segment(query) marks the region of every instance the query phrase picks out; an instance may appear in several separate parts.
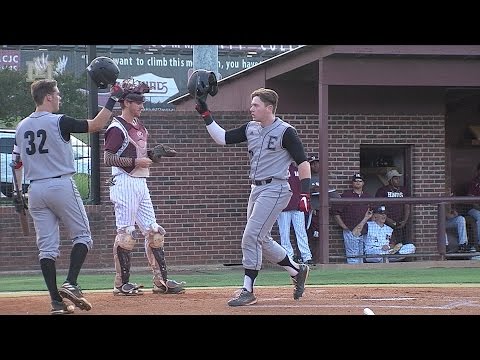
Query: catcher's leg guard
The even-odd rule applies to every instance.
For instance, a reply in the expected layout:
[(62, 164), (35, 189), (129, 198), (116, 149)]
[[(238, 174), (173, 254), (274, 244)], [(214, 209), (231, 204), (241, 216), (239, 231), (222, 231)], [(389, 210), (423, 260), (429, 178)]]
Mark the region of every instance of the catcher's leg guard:
[(114, 284), (114, 295), (120, 294), (131, 295), (136, 295), (140, 294), (142, 285), (133, 284), (129, 283), (131, 263), (131, 252), (135, 244), (135, 240), (131, 235), (135, 228), (136, 227), (130, 226), (125, 229), (119, 230), (115, 240), (113, 251), (114, 255), (115, 269), (116, 272)]
[(167, 269), (163, 247), (164, 243), (164, 236), (159, 232), (150, 231), (145, 239), (145, 249), (147, 257), (153, 273), (153, 293), (168, 293), (177, 294), (185, 292), (184, 286), (185, 282), (178, 282), (174, 280), (169, 280), (167, 276)]

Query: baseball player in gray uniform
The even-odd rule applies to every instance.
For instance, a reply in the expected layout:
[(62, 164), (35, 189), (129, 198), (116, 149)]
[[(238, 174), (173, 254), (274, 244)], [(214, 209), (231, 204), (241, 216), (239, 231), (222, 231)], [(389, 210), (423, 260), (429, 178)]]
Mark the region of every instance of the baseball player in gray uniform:
[(260, 88), (252, 93), (250, 111), (253, 120), (238, 128), (226, 131), (215, 122), (204, 99), (196, 96), (196, 109), (204, 120), (209, 134), (218, 145), (226, 145), (247, 142), (250, 161), (250, 173), (251, 189), (247, 210), (247, 221), (242, 239), (242, 262), (245, 274), (243, 286), (228, 302), (228, 306), (240, 306), (256, 304), (257, 299), (254, 293), (254, 284), (262, 265), (263, 255), (269, 261), (284, 267), (291, 277), (294, 285), (293, 298), (297, 301), (303, 294), (310, 267), (306, 264), (298, 264), (288, 256), (285, 249), (271, 237), (271, 230), (279, 214), (288, 204), (292, 194), (288, 181), (290, 162), (295, 161), (298, 165), (298, 170), (301, 183), (300, 210), (307, 213), (310, 209), (310, 167), (301, 141), (295, 129), (289, 124), (275, 116), (279, 95), (271, 89)]
[[(110, 117), (117, 98), (123, 91), (117, 86), (112, 87), (111, 96), (104, 107), (93, 120), (77, 120), (63, 114), (56, 114), (59, 110), (61, 97), (56, 80), (43, 79), (31, 84), (31, 93), (36, 106), (36, 110), (17, 125), (13, 156), (14, 166), (17, 183), (21, 184), (24, 169), (26, 179), (30, 180), (28, 195), (28, 208), (34, 223), (41, 270), (51, 298), (51, 314), (65, 314), (73, 312), (74, 307), (64, 302), (63, 298), (69, 299), (76, 306), (83, 310), (91, 310), (92, 306), (85, 298), (77, 282), (78, 276), (87, 254), (92, 247), (92, 240), (89, 223), (83, 203), (72, 176), (75, 172), (74, 159), (70, 137), (71, 133), (97, 132), (105, 126)], [(70, 256), (70, 267), (65, 281), (59, 290), (57, 287), (56, 278), (56, 259), (60, 255), (59, 248), (60, 242), (59, 221), (62, 221), (73, 244)]]

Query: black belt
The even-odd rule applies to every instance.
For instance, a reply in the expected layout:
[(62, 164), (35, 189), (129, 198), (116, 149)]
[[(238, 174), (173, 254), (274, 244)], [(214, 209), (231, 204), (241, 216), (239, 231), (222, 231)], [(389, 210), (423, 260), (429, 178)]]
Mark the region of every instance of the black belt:
[(32, 180), (29, 182), (33, 182), (37, 180), (54, 179), (52, 178), (61, 178), (62, 175), (58, 175), (60, 176), (57, 176), (49, 178), (39, 179)]
[(262, 180), (252, 180), (252, 182), (251, 183), (258, 186), (261, 185), (263, 185), (268, 184), (272, 182), (273, 178), (268, 178), (270, 179)]

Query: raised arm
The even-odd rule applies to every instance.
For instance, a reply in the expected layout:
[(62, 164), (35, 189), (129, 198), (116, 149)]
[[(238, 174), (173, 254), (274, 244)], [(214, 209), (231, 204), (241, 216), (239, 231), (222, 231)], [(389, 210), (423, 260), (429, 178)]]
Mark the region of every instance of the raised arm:
[(356, 225), (352, 231), (353, 235), (357, 237), (361, 235), (361, 232), (364, 226), (372, 216), (373, 213), (371, 209), (368, 209), (365, 214), (364, 217), (359, 224)]
[(123, 94), (123, 90), (119, 83), (112, 86), (110, 92), (110, 96), (106, 104), (98, 114), (92, 120), (87, 120), (88, 126), (88, 133), (98, 132), (103, 129), (110, 118), (115, 104), (121, 96)]
[(226, 131), (214, 120), (206, 102), (202, 98), (197, 98), (195, 108), (202, 117), (205, 123), (208, 132), (212, 138), (216, 143), (220, 145), (235, 144), (247, 141), (246, 132), (246, 124), (238, 128)]

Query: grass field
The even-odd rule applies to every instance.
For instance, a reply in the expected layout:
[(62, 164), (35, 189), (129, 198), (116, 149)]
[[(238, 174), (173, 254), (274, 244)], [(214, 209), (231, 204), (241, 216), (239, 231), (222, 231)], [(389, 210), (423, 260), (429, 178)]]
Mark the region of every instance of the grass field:
[[(317, 266), (311, 268), (307, 285), (347, 285), (370, 284), (390, 284), (394, 285), (423, 284), (480, 284), (480, 267), (464, 267), (444, 268), (440, 267), (422, 268), (351, 268), (324, 268)], [(240, 266), (235, 268), (223, 268), (189, 271), (169, 271), (169, 278), (179, 281), (185, 281), (188, 287), (216, 287), (239, 286), (243, 283), (243, 270)], [(13, 275), (3, 274), (0, 278), (0, 292), (37, 291), (45, 291), (46, 287), (41, 274), (27, 275)], [(90, 273), (80, 274), (79, 283), (83, 290), (107, 290), (113, 287), (114, 272), (91, 274)], [(256, 280), (256, 286), (275, 286), (288, 285), (292, 282), (286, 272), (281, 269), (263, 269)], [(151, 287), (152, 277), (148, 272), (132, 271), (130, 281), (143, 284), (147, 287)], [(65, 272), (58, 271), (57, 281), (60, 285), (65, 278)]]

